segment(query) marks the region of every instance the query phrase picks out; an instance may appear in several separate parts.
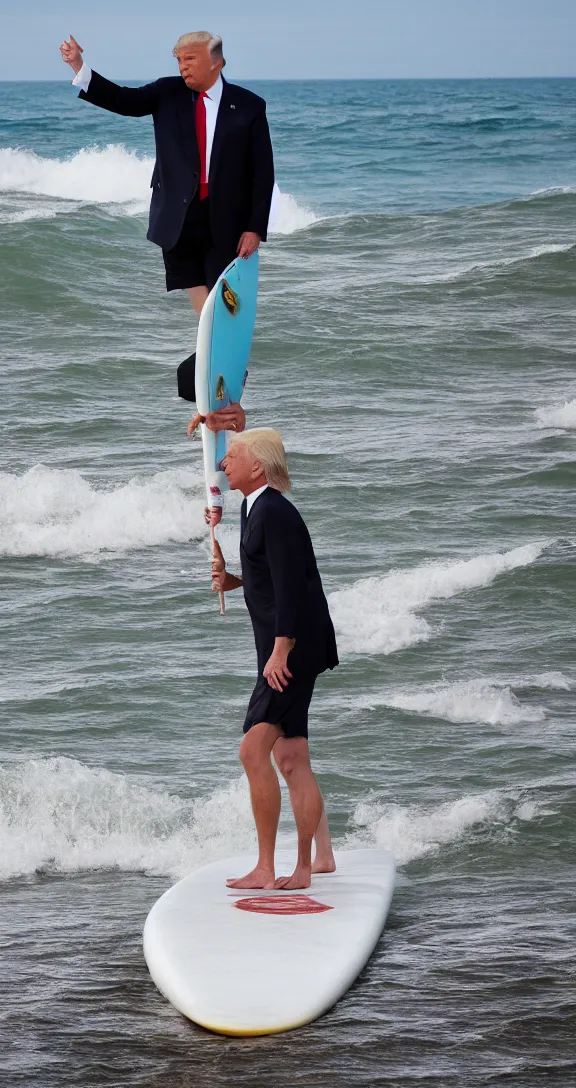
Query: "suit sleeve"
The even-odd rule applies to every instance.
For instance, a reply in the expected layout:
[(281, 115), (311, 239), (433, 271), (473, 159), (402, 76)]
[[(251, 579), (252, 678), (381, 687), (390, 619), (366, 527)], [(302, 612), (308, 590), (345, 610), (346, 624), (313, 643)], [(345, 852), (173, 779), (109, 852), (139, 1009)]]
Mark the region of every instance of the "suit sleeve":
[(267, 238), (268, 225), (274, 182), (274, 168), (272, 147), (265, 107), (255, 117), (251, 126), (252, 186), (251, 215), (246, 230), (258, 233), (264, 242)]
[(305, 542), (294, 518), (282, 516), (275, 510), (268, 513), (265, 522), (265, 547), (275, 596), (275, 637), (295, 638), (300, 625), (299, 621), (305, 608), (307, 592), (307, 571)]
[(154, 112), (158, 102), (160, 91), (160, 80), (137, 88), (124, 87), (111, 82), (93, 70), (87, 91), (81, 91), (79, 97), (99, 107), (123, 116), (140, 117), (148, 115)]

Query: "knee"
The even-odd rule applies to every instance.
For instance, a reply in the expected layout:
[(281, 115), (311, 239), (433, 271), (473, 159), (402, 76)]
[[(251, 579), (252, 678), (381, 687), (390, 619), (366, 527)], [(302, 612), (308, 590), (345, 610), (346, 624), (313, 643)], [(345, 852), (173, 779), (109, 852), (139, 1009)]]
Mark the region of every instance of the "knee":
[(246, 734), (241, 741), (239, 749), (239, 759), (245, 769), (247, 764), (250, 760), (251, 756), (251, 747), (249, 741), (249, 734)]
[(269, 761), (269, 754), (264, 751), (262, 745), (258, 743), (251, 729), (244, 737), (240, 745), (239, 752), (239, 757), (243, 767), (246, 772), (251, 771), (254, 767), (261, 766), (263, 762), (267, 757)]
[(293, 753), (289, 752), (274, 753), (274, 757), (276, 761), (279, 770), (285, 780), (287, 781), (294, 776), (294, 774), (301, 764), (301, 762)]

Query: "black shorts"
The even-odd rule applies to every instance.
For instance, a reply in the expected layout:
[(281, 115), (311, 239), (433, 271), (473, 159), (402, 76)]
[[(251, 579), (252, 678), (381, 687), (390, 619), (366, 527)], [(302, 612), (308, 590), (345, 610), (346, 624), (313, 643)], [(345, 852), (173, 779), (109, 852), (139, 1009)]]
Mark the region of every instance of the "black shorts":
[(205, 286), (210, 290), (222, 272), (237, 256), (236, 252), (216, 246), (213, 241), (210, 226), (210, 197), (201, 202), (197, 194), (190, 205), (179, 239), (175, 246), (168, 250), (162, 249), (165, 267), (167, 291)]
[(252, 726), (261, 722), (280, 726), (287, 738), (308, 737), (308, 713), (317, 676), (302, 678), (292, 678), (281, 693), (271, 688), (264, 676), (259, 676), (250, 700), (242, 732), (247, 733)]

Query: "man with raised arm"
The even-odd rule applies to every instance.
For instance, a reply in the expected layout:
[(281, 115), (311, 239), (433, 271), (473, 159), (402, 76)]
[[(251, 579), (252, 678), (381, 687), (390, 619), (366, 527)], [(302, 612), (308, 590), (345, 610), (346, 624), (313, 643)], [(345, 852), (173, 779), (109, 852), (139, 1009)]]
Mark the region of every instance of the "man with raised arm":
[[(247, 89), (229, 83), (221, 77), (225, 61), (220, 38), (204, 31), (181, 35), (173, 50), (181, 74), (135, 88), (116, 85), (91, 69), (82, 57), (83, 49), (72, 36), (60, 46), (63, 59), (75, 72), (74, 85), (80, 88), (80, 97), (102, 108), (129, 117), (153, 116), (157, 156), (151, 182), (152, 194), (147, 238), (162, 248), (168, 291), (186, 289), (196, 313), (200, 314), (208, 293), (226, 266), (238, 256), (248, 259), (266, 239), (274, 179), (273, 157), (264, 100)], [(210, 414), (206, 422), (213, 429), (243, 430), (245, 423), (244, 411), (237, 403)], [(195, 357), (191, 354), (178, 368), (179, 396), (195, 401), (194, 374)]]
[[(241, 579), (228, 573), (219, 548), (213, 564), (213, 590), (227, 592), (242, 586), (254, 630), (259, 674), (247, 711), (239, 754), (248, 778), (258, 838), (258, 860), (252, 872), (227, 882), (231, 888), (301, 889), (309, 887), (313, 873), (334, 871), (335, 865), (322, 796), (311, 768), (308, 746), (308, 712), (317, 675), (338, 665), (335, 635), (309, 534), (300, 513), (283, 495), (291, 486), (281, 434), (267, 427), (233, 436), (222, 465), (231, 488), (244, 493), (241, 514)], [(287, 784), (298, 833), (298, 856), (294, 874), (276, 879), (274, 857), (280, 810), (279, 782), (271, 761), (272, 751), (276, 763)], [(312, 840), (316, 836), (316, 857), (312, 864)]]

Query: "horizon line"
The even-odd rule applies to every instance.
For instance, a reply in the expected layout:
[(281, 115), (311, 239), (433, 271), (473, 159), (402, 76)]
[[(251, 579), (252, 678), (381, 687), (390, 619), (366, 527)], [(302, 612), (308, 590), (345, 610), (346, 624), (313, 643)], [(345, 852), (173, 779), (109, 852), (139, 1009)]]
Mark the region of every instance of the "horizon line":
[[(426, 82), (431, 81), (442, 82), (503, 81), (558, 80), (569, 80), (576, 79), (576, 74), (571, 75), (501, 75), (479, 76), (373, 76), (369, 77), (337, 76), (310, 77), (306, 76), (279, 77), (251, 76), (239, 76), (227, 82), (233, 82), (237, 79), (253, 82), (350, 82), (358, 83), (379, 82)], [(72, 83), (66, 77), (35, 79), (14, 79), (0, 78), (0, 83)], [(114, 77), (127, 79), (131, 82), (140, 81), (141, 77)], [(157, 76), (150, 80), (146, 76), (146, 82), (153, 81), (167, 76)]]

